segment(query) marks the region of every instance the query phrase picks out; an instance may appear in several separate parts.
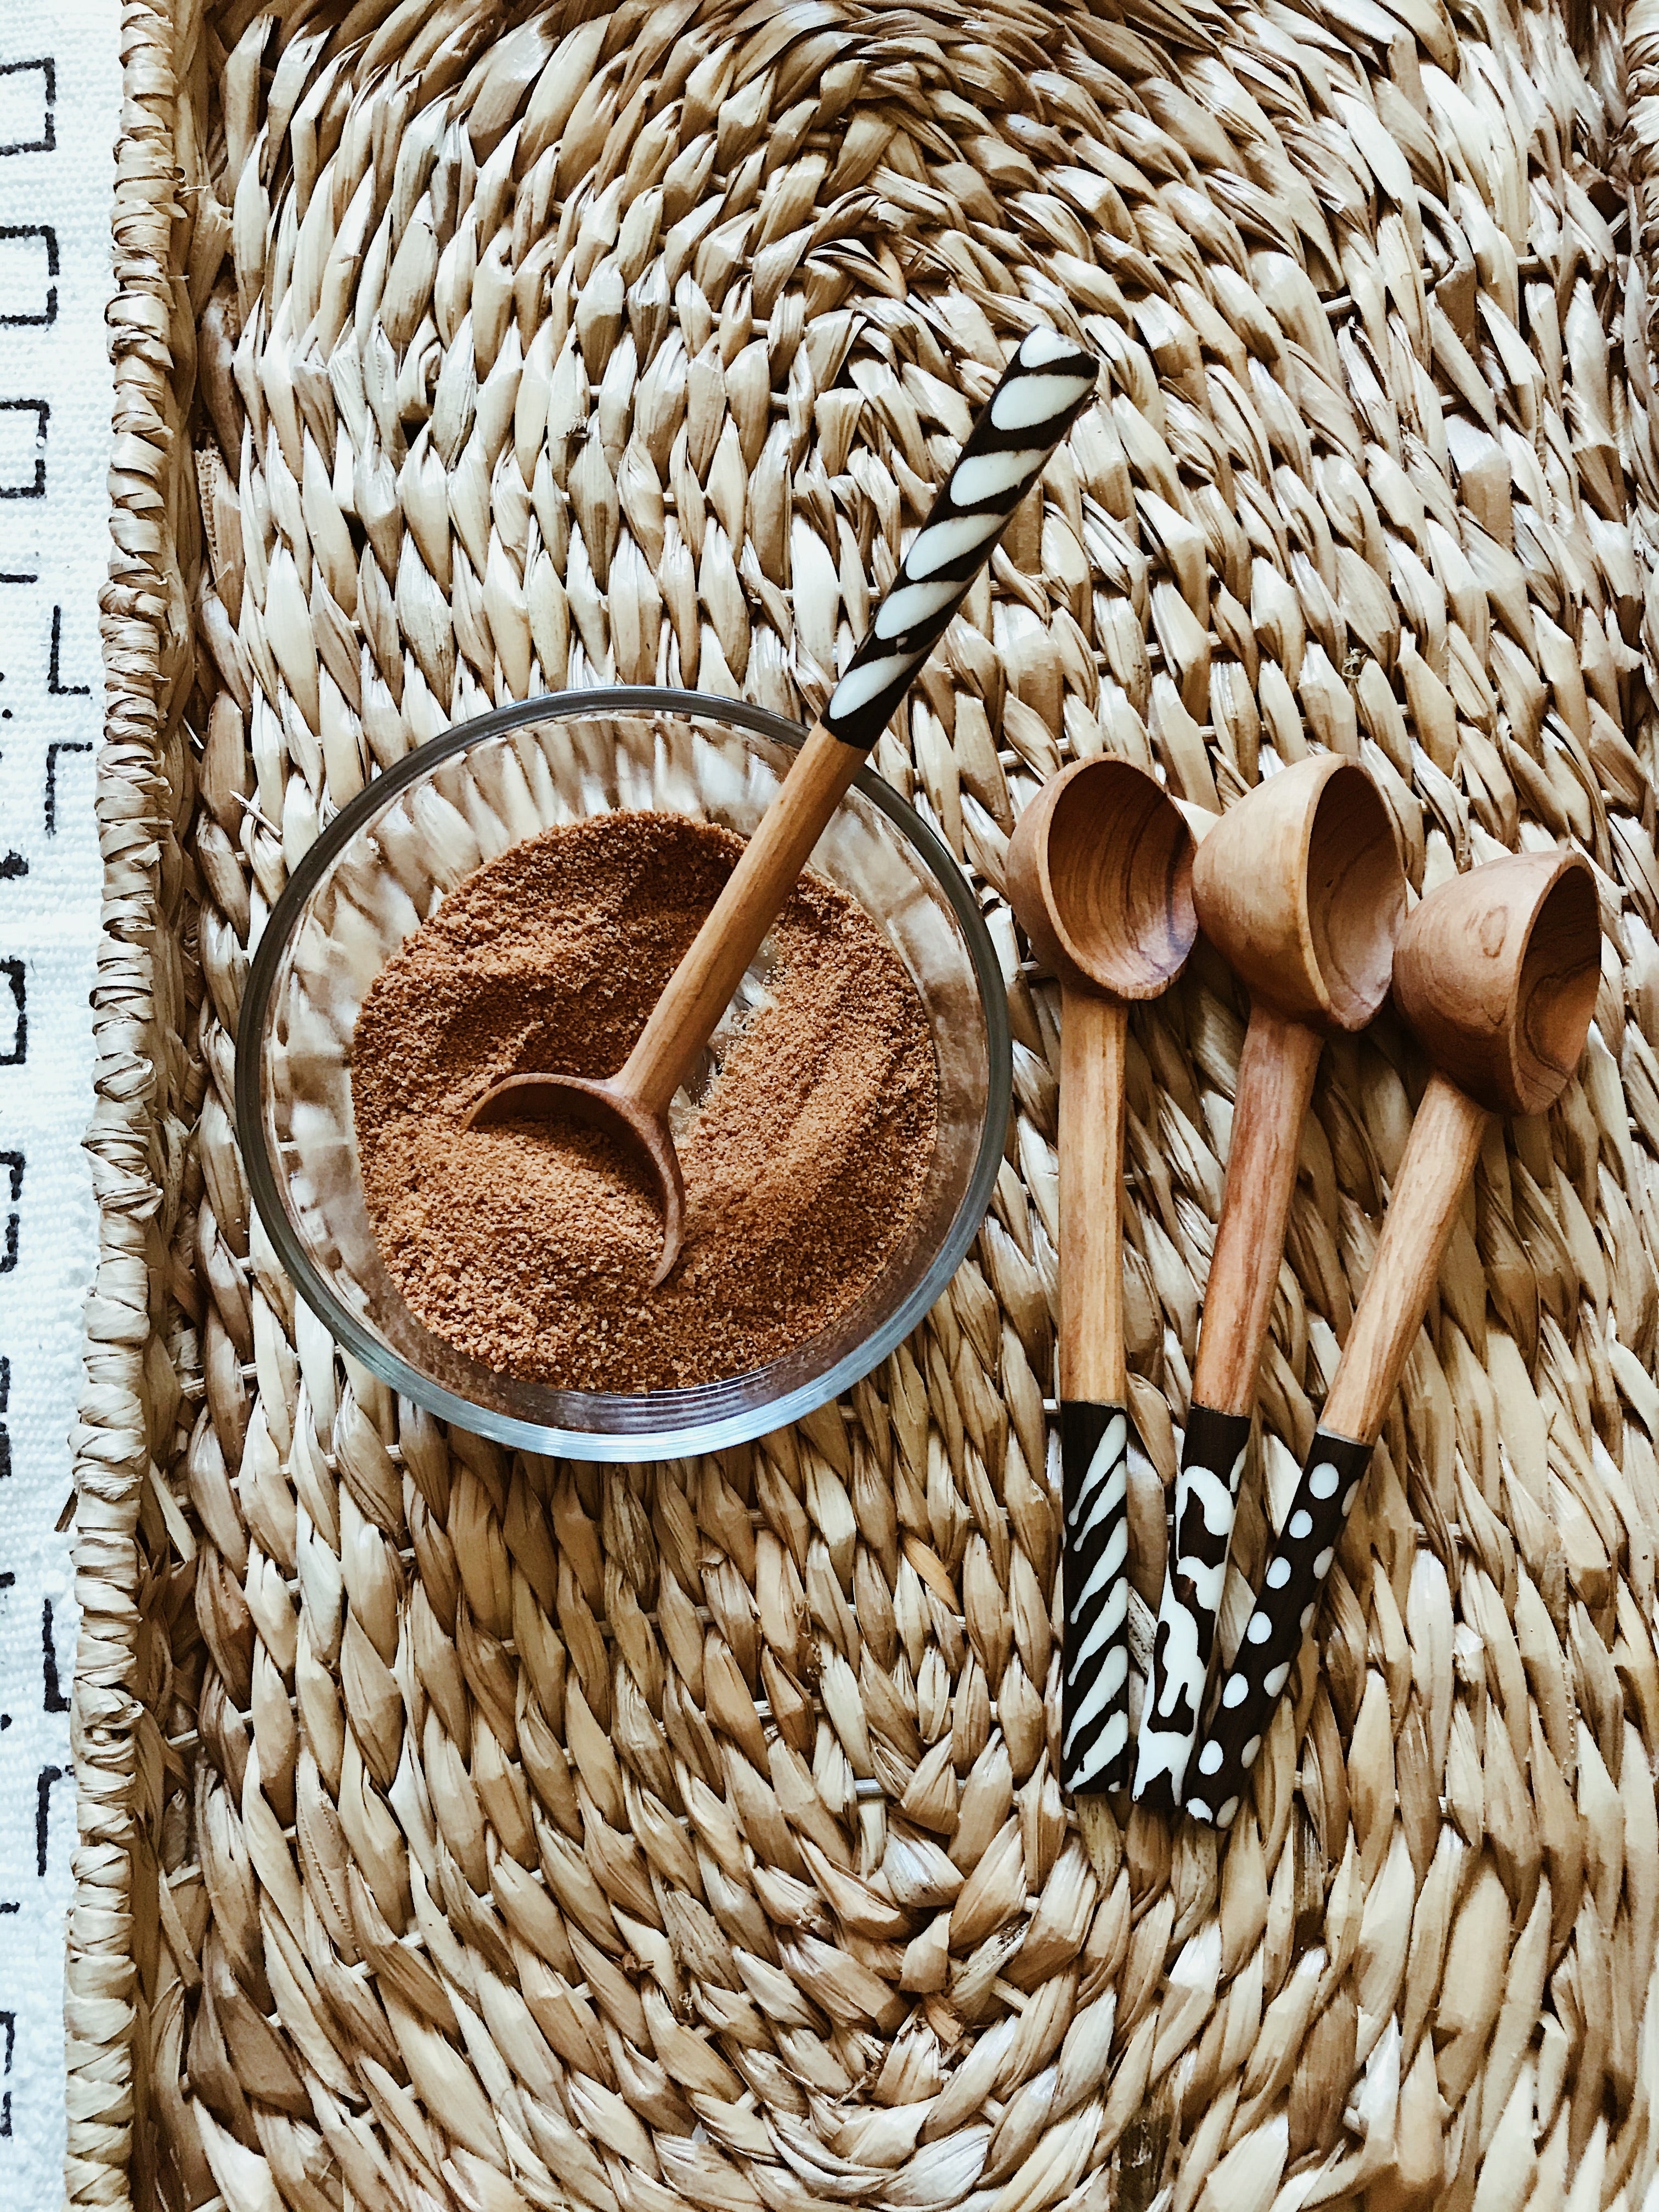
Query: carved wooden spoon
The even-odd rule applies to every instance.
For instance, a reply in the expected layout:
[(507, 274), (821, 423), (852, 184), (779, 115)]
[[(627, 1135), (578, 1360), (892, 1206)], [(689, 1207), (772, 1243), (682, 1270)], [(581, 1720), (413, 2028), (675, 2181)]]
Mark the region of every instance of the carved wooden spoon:
[(1060, 1377), (1066, 1625), (1062, 1699), (1061, 1787), (1070, 1792), (1105, 1792), (1127, 1783), (1127, 1458), (1131, 1431), (1124, 1353), (1121, 1256), (1122, 1158), (1127, 1002), (1158, 996), (1181, 971), (1197, 932), (1192, 895), (1194, 837), (1177, 805), (1146, 771), (1123, 759), (1099, 758), (1078, 763), (1051, 780), (1022, 814), (1007, 852), (1008, 897), (1038, 957), (1054, 969), (1062, 989), (1059, 1143), (1060, 1266)]
[(1238, 1073), (1226, 1179), (1205, 1302), (1146, 1706), (1137, 1741), (1134, 1799), (1167, 1809), (1177, 1805), (1199, 1725), (1260, 1365), (1281, 1261), (1304, 1123), (1326, 1030), (1364, 1028), (1386, 999), (1407, 892), (1391, 817), (1371, 776), (1358, 764), (1327, 753), (1286, 768), (1255, 788), (1206, 834), (1194, 861), (1194, 893), (1200, 926), (1251, 990), (1251, 1013)]
[(1444, 884), (1422, 902), (1401, 933), (1393, 971), (1396, 1001), (1436, 1066), (1414, 1121), (1381, 1238), (1316, 1432), (1212, 1722), (1187, 1777), (1186, 1810), (1197, 1820), (1230, 1826), (1318, 1600), (1396, 1385), (1431, 1297), (1439, 1264), (1492, 1115), (1543, 1112), (1571, 1077), (1583, 1050), (1600, 982), (1601, 923), (1592, 871), (1583, 855), (1565, 849), (1502, 858)]
[(622, 1069), (601, 1081), (545, 1073), (510, 1076), (490, 1087), (466, 1117), (470, 1127), (532, 1114), (599, 1126), (642, 1156), (659, 1188), (665, 1237), (653, 1288), (672, 1271), (684, 1240), (684, 1185), (667, 1112), (786, 901), (817, 840), (1024, 495), (1096, 388), (1098, 365), (1092, 354), (1042, 328), (1027, 334), (978, 420), (927, 520), (913, 541), (871, 627), (696, 937), (674, 972)]

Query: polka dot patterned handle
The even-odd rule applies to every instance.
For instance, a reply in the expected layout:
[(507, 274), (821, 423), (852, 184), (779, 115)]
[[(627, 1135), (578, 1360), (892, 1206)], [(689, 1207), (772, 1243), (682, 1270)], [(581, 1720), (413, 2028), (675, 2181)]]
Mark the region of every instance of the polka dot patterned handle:
[(867, 635), (839, 681), (822, 719), (825, 728), (847, 744), (868, 751), (990, 554), (1011, 517), (1097, 386), (1098, 364), (1094, 354), (1041, 327), (1027, 334), (975, 425), (945, 485), (910, 547)]
[(1176, 1488), (1173, 1534), (1159, 1605), (1148, 1695), (1137, 1742), (1133, 1794), (1136, 1801), (1165, 1811), (1178, 1806), (1198, 1729), (1224, 1584), (1238, 1487), (1250, 1431), (1250, 1418), (1194, 1405), (1189, 1413)]
[(1311, 1624), (1346, 1522), (1370, 1463), (1373, 1446), (1322, 1432), (1316, 1432), (1288, 1512), (1256, 1594), (1255, 1604), (1231, 1668), (1224, 1675), (1208, 1731), (1187, 1772), (1186, 1812), (1196, 1820), (1227, 1828), (1237, 1816), (1253, 1766), (1303, 1641)]
[(1132, 1433), (1128, 1411), (1122, 1405), (1066, 1401), (1060, 1406), (1066, 1630), (1062, 1684), (1061, 1782), (1066, 1792), (1106, 1792), (1128, 1783), (1127, 1623), (1127, 1467)]

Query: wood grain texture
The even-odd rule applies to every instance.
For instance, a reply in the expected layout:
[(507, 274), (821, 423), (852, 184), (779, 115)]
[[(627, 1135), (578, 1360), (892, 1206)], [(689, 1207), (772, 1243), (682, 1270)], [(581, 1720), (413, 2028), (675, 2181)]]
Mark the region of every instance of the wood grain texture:
[(1535, 1114), (1550, 1105), (1578, 1063), (1600, 982), (1601, 933), (1595, 879), (1586, 857), (1565, 848), (1508, 857), (1453, 879), (1423, 901), (1402, 934), (1395, 968), (1395, 1000), (1438, 1067), (1494, 1112)]
[(1034, 951), (1054, 971), (1062, 989), (1060, 1144), (1061, 1307), (1060, 1367), (1061, 1397), (1115, 1404), (1125, 1398), (1121, 1288), (1121, 1170), (1127, 1002), (1164, 991), (1184, 963), (1198, 927), (1192, 896), (1193, 836), (1176, 806), (1152, 775), (1126, 761), (1103, 757), (1077, 763), (1046, 784), (1021, 817), (1007, 853), (1007, 894)]
[(1265, 1002), (1289, 1019), (1352, 1030), (1371, 1019), (1388, 994), (1395, 941), (1405, 916), (1405, 881), (1392, 821), (1372, 777), (1358, 763), (1328, 754), (1304, 759), (1268, 780), (1223, 816), (1200, 842), (1194, 866), (1194, 899), (1201, 927), (1251, 990), (1253, 1002)]
[(1160, 996), (1183, 967), (1198, 930), (1193, 890), (1194, 837), (1179, 808), (1149, 772), (1121, 758), (1098, 757), (1076, 763), (1048, 781), (1022, 814), (1008, 848), (1006, 877), (1009, 900), (1036, 955), (1056, 973), (1131, 1002)]
[(1443, 1075), (1436, 1073), (1425, 1092), (1392, 1193), (1381, 1239), (1323, 1411), (1322, 1425), (1331, 1433), (1369, 1445), (1374, 1443), (1433, 1291), (1439, 1265), (1491, 1115)]
[(1060, 1244), (1060, 1395), (1064, 1399), (1121, 1404), (1127, 1396), (1121, 1264), (1122, 1163), (1127, 1012), (1123, 1002), (1070, 983), (1062, 986), (1061, 1066), (1059, 1152)]
[(1296, 1182), (1302, 1135), (1323, 1042), (1318, 1030), (1281, 1015), (1264, 1000), (1254, 1003), (1237, 1079), (1225, 1184), (1205, 1300), (1193, 1386), (1194, 1402), (1220, 1413), (1249, 1416), (1254, 1405), (1257, 1378)]
[(859, 749), (842, 744), (820, 722), (810, 732), (779, 793), (750, 838), (714, 908), (668, 983), (613, 1085), (660, 1117), (701, 1053), (787, 897), (819, 836), (864, 763)]

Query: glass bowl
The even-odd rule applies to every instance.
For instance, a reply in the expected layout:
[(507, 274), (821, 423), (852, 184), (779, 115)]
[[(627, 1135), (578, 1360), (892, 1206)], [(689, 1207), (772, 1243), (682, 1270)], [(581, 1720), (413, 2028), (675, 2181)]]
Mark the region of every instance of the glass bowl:
[[(359, 1179), (350, 1079), (352, 1040), (360, 1006), (382, 966), (470, 870), (543, 829), (624, 809), (677, 812), (750, 834), (777, 790), (804, 732), (780, 717), (738, 700), (651, 687), (615, 687), (541, 696), (462, 725), (419, 746), (349, 802), (297, 865), (260, 938), (240, 1015), (235, 1080), (238, 1133), (256, 1206), (281, 1264), (336, 1340), (391, 1387), (460, 1426), (546, 1454), (604, 1461), (681, 1457), (741, 1443), (812, 1411), (868, 1373), (920, 1322), (947, 1285), (983, 1218), (1001, 1158), (1012, 1097), (1010, 1042), (1002, 973), (969, 885), (940, 839), (890, 787), (863, 771), (813, 852), (811, 865), (859, 901), (904, 961), (929, 1021), (939, 1081), (938, 1142), (911, 1227), (866, 1291), (823, 1332), (757, 1370), (697, 1387), (624, 1395), (555, 1389), (492, 1370), (431, 1333), (410, 1309), (384, 1266)], [(744, 983), (757, 989), (769, 963), (764, 946)]]

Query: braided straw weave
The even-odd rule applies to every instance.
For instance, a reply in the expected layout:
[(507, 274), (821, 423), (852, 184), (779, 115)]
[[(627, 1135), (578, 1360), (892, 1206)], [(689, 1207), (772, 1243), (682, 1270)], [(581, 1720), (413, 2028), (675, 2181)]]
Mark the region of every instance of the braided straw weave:
[[(104, 1233), (80, 1449), (79, 1880), (70, 1950), (70, 2196), (76, 2204), (256, 2212), (870, 2208), (1280, 2212), (1321, 2204), (1636, 2211), (1656, 2171), (1659, 1499), (1659, 955), (1647, 569), (1659, 532), (1644, 244), (1659, 228), (1650, 111), (1659, 43), (1651, 0), (1619, 27), (1497, 0), (1122, 0), (1116, 15), (1028, 0), (563, 4), (125, 0), (126, 118), (116, 214), (118, 419), (96, 1163)], [(1011, 342), (1038, 319), (1087, 338), (1108, 374), (876, 762), (974, 870), (1008, 975), (1018, 1105), (991, 1218), (928, 1324), (844, 1404), (720, 1461), (611, 1470), (546, 1462), (440, 1429), (337, 1354), (270, 1260), (229, 1121), (234, 1032), (250, 945), (319, 823), (414, 741), (507, 696), (611, 678), (696, 684), (799, 714), (819, 704)], [(1044, 1447), (1054, 1289), (1056, 1004), (997, 895), (1011, 822), (1041, 777), (1073, 755), (1121, 750), (1212, 806), (1314, 744), (1361, 757), (1382, 783), (1417, 888), (1505, 848), (1574, 838), (1595, 862), (1608, 951), (1588, 1056), (1557, 1109), (1491, 1140), (1321, 1616), (1234, 1832), (1073, 1814), (1055, 1785), (1057, 1523)], [(1220, 1188), (1243, 1004), (1204, 955), (1133, 1027), (1127, 1302), (1135, 1409), (1160, 1473), (1172, 1478)], [(1391, 1021), (1328, 1050), (1306, 1140), (1235, 1555), (1253, 1573), (1334, 1365), (1425, 1070)], [(1139, 1587), (1157, 1596), (1159, 1501), (1137, 1497)]]

